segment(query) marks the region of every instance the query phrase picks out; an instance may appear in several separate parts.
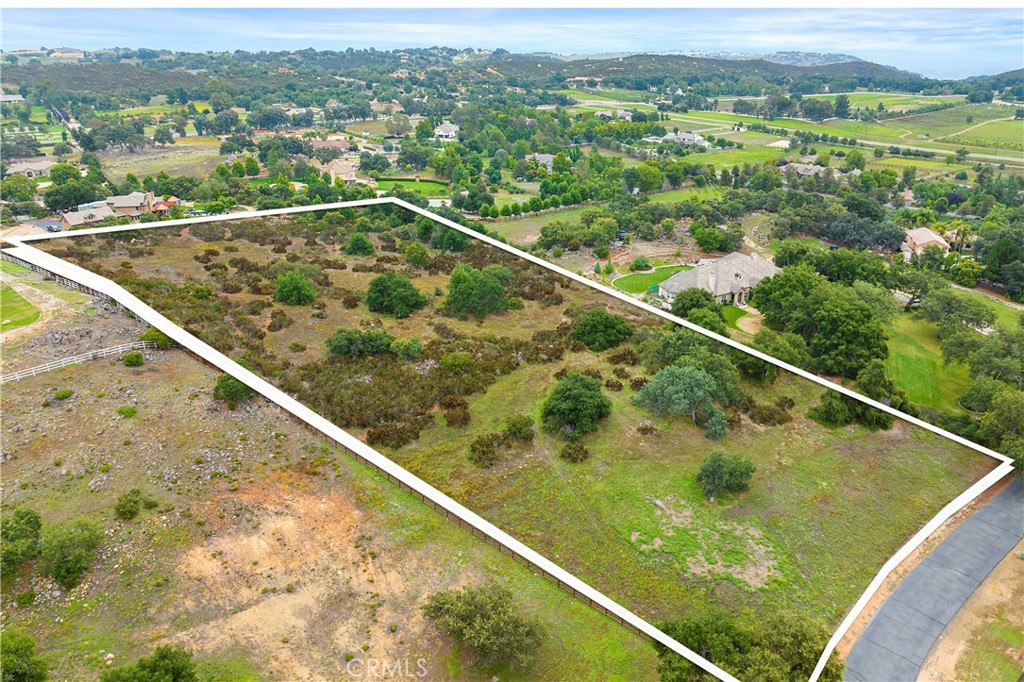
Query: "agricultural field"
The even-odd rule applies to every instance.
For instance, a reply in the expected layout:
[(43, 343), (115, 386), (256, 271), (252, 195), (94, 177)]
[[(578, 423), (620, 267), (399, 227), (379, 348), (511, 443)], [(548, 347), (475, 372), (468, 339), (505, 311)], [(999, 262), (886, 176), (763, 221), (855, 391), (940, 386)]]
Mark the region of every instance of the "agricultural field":
[[(656, 680), (654, 651), (651, 645), (474, 537), (262, 398), (234, 411), (210, 396), (219, 373), (180, 349), (146, 352), (145, 365), (128, 369), (115, 357), (25, 379), (2, 396), (4, 449), (5, 507), (27, 507), (40, 513), (44, 526), (85, 518), (105, 530), (99, 554), (82, 583), (69, 592), (33, 572), (34, 561), (2, 579), (5, 624), (32, 632), (53, 679), (94, 680), (111, 657), (118, 664), (149, 654), (154, 646), (171, 642), (195, 652), (202, 679), (229, 682), (292, 679), (300, 672), (309, 679), (339, 679), (349, 657), (369, 658), (422, 660), (430, 679), (549, 679), (552, 668), (587, 680)], [(540, 620), (546, 634), (533, 666), (526, 671), (476, 664), (470, 654), (433, 626), (419, 610), (427, 596), (443, 589), (492, 582), (509, 587), (525, 614)], [(155, 503), (132, 520), (117, 520), (113, 510), (117, 498), (136, 487)], [(119, 418), (117, 409), (132, 406), (136, 416)], [(80, 434), (71, 443), (63, 434)], [(72, 395), (57, 400), (60, 389)]]
[[(886, 431), (822, 427), (804, 416), (826, 389), (785, 373), (772, 383), (740, 376), (736, 385), (752, 402), (729, 409), (727, 435), (712, 441), (689, 418), (654, 415), (632, 401), (660, 366), (656, 351), (670, 337), (703, 343), (689, 332), (662, 329), (660, 319), (477, 242), (450, 254), (430, 248), (424, 266), (414, 266), (399, 256), (398, 240), (418, 231), (384, 208), (362, 213), (385, 231), (370, 230), (375, 255), (349, 256), (339, 246), (355, 217), (309, 215), (302, 219), (195, 226), (187, 236), (157, 229), (127, 242), (116, 237), (53, 240), (45, 248), (115, 280), (228, 355), (245, 358), (262, 374), (419, 476), (644, 617), (656, 622), (680, 616), (706, 602), (757, 614), (791, 609), (834, 627), (887, 558), (948, 501), (992, 468), (992, 463), (972, 451), (899, 421)], [(575, 463), (563, 458), (566, 438), (542, 426), (545, 401), (568, 371), (597, 375), (611, 411), (582, 442), (590, 457)], [(447, 313), (444, 302), (453, 287), (450, 270), (460, 261), (481, 268), (497, 265), (508, 270), (507, 286), (523, 306), (478, 318)], [(422, 356), (407, 361), (394, 354), (331, 361), (323, 345), (338, 329), (387, 331), (404, 349), (414, 337), (422, 341)], [(716, 450), (748, 456), (757, 468), (749, 490), (708, 501), (695, 477), (702, 460)], [(364, 296), (375, 276), (388, 271), (406, 273), (423, 300), (422, 307), (398, 319), (368, 309)], [(625, 317), (634, 336), (609, 350), (588, 350), (571, 333), (584, 312), (601, 308)], [(289, 268), (303, 268), (317, 283), (313, 308), (273, 302), (273, 278)], [(498, 448), (489, 467), (469, 459), (517, 414), (530, 423), (531, 438)], [(788, 420), (774, 426), (752, 421), (751, 405), (782, 404)], [(132, 269), (121, 267), (130, 254)]]
[(171, 175), (207, 176), (223, 160), (219, 153), (220, 140), (210, 137), (175, 138), (175, 144), (162, 147), (148, 147), (138, 152), (129, 152), (117, 150), (107, 150), (96, 153), (102, 160), (104, 171), (108, 177), (117, 182), (123, 181), (127, 174), (132, 173), (141, 178), (147, 175), (156, 176), (161, 170)]
[(946, 138), (947, 141), (977, 146), (990, 146), (996, 149), (1015, 150), (1024, 149), (1024, 120), (1007, 120), (997, 119), (972, 129), (963, 131)]
[(615, 279), (612, 283), (615, 287), (625, 292), (633, 294), (642, 294), (652, 285), (657, 284), (680, 271), (692, 269), (692, 266), (682, 265), (668, 265), (655, 268), (649, 272), (636, 272)]

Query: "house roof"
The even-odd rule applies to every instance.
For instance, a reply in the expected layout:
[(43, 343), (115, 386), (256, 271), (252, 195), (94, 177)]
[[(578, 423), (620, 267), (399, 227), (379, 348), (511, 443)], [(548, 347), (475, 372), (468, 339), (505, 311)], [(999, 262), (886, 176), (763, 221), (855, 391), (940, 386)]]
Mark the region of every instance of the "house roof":
[(949, 249), (950, 245), (940, 236), (928, 228), (924, 227), (907, 230), (906, 239), (904, 243), (908, 248), (912, 245), (920, 249), (931, 244), (935, 244), (945, 249)]
[(679, 272), (661, 283), (660, 288), (670, 293), (675, 294), (685, 289), (700, 288), (711, 292), (715, 297), (755, 287), (762, 279), (779, 274), (782, 270), (761, 256), (744, 254), (735, 252), (721, 258), (686, 271)]
[(554, 155), (548, 154), (538, 153), (536, 154), (530, 154), (523, 157), (527, 160), (533, 160), (540, 164), (546, 165), (550, 169), (553, 165)]
[(460, 127), (454, 124), (447, 122), (445, 122), (435, 128), (435, 134), (453, 134), (459, 132)]
[(45, 160), (43, 161), (24, 161), (11, 164), (8, 168), (8, 173), (22, 173), (30, 171), (37, 172), (44, 172), (57, 165), (55, 162)]
[(98, 222), (116, 215), (107, 204), (102, 204), (94, 207), (79, 211), (67, 212), (63, 214), (63, 220), (73, 227), (94, 222)]
[(150, 196), (146, 193), (136, 191), (126, 195), (109, 196), (105, 202), (114, 208), (137, 208), (146, 204)]

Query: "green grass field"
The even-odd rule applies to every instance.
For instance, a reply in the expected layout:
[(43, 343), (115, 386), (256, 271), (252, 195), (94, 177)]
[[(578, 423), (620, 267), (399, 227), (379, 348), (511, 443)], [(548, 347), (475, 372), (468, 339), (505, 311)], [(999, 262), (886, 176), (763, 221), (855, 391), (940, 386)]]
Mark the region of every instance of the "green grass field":
[(422, 179), (418, 181), (413, 178), (380, 178), (378, 181), (378, 190), (389, 190), (395, 188), (407, 191), (412, 191), (417, 192), (426, 196), (446, 196), (451, 193), (448, 184), (442, 181)]
[(909, 314), (902, 314), (889, 326), (889, 356), (886, 363), (888, 372), (897, 385), (905, 391), (912, 402), (922, 404), (944, 412), (961, 412), (957, 401), (971, 382), (966, 367), (958, 364), (944, 365), (939, 341), (936, 335), (937, 325), (916, 318)]
[(747, 310), (732, 305), (728, 305), (723, 307), (722, 311), (726, 321), (727, 326), (732, 328), (738, 330), (737, 320), (748, 314)]
[(644, 293), (649, 286), (660, 283), (677, 272), (692, 269), (692, 266), (682, 265), (659, 266), (650, 272), (638, 272), (625, 275), (614, 280), (612, 285), (623, 291), (632, 294)]
[(39, 319), (40, 315), (39, 310), (13, 289), (6, 285), (0, 285), (0, 324), (0, 332), (5, 332), (9, 330), (28, 325)]
[(649, 194), (650, 202), (655, 203), (678, 202), (689, 200), (702, 201), (720, 198), (725, 194), (725, 189), (717, 185), (710, 185), (702, 188), (692, 187)]

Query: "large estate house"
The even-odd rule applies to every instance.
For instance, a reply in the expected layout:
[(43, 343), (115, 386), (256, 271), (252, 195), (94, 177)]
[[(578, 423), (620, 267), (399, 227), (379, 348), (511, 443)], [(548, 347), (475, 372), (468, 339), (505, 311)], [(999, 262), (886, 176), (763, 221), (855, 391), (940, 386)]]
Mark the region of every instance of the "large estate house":
[(678, 293), (687, 289), (698, 288), (710, 292), (717, 302), (724, 304), (744, 305), (749, 295), (750, 290), (764, 279), (779, 274), (782, 270), (766, 259), (755, 254), (749, 255), (735, 252), (721, 258), (700, 264), (692, 269), (679, 272), (658, 284), (658, 294), (661, 299), (670, 304)]

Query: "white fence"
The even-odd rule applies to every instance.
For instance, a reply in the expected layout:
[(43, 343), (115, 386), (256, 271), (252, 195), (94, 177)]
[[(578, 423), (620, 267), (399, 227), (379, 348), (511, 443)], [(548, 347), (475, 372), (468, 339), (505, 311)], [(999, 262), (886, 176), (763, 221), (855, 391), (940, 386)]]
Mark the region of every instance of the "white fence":
[(134, 341), (53, 361), (27, 369), (0, 376), (0, 385), (27, 377), (36, 375), (71, 365), (102, 358), (125, 353), (130, 351), (156, 348), (156, 343), (147, 341)]

